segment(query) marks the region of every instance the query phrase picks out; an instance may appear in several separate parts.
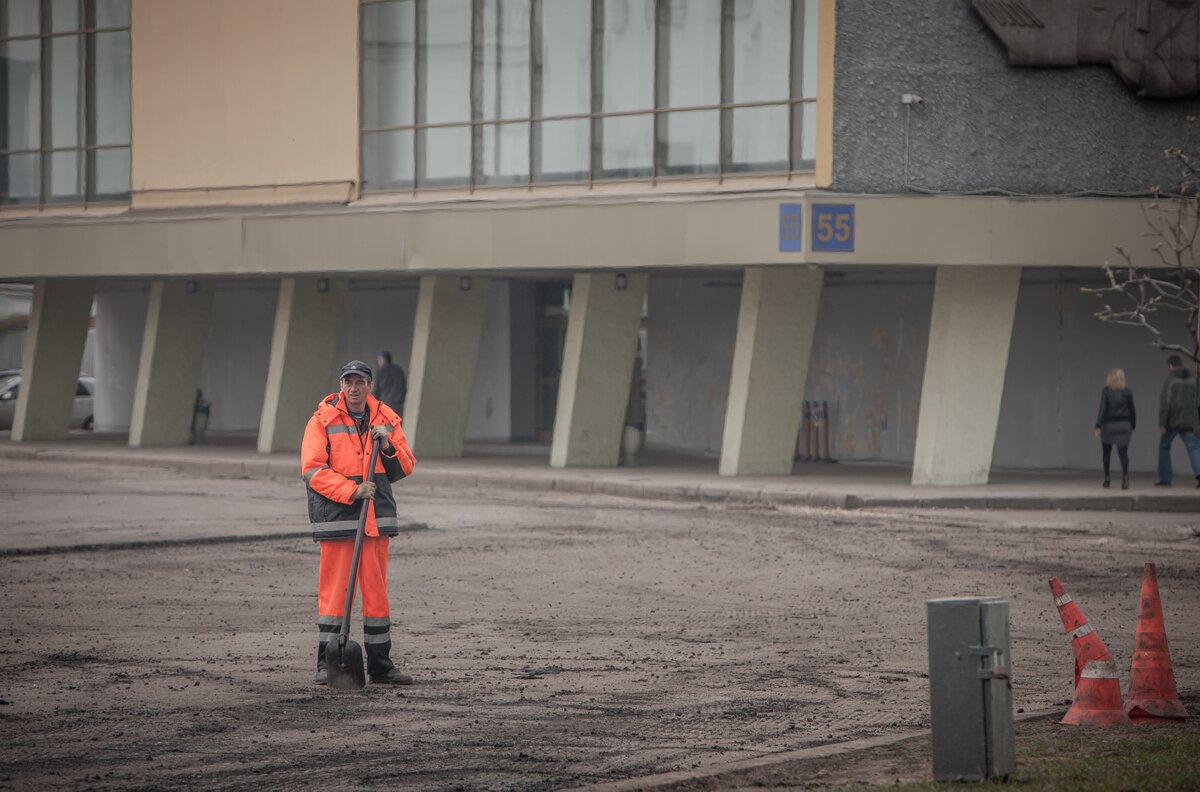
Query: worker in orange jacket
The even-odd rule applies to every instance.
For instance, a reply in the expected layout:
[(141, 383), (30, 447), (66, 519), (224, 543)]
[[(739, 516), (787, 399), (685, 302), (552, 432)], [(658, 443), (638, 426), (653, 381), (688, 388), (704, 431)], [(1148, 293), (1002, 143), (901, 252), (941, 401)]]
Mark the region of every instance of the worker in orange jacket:
[[(400, 672), (391, 660), (390, 615), (386, 584), (389, 538), (398, 533), (396, 502), (390, 485), (413, 472), (415, 461), (395, 412), (371, 395), (372, 371), (363, 361), (352, 360), (340, 370), (340, 391), (323, 398), (306, 426), (301, 451), (301, 473), (307, 486), (308, 508), (314, 538), (321, 546), (319, 574), (317, 684), (328, 684), (325, 666), (325, 643), (338, 638), (361, 504), (364, 499), (369, 501), (357, 588), (361, 597), (368, 676), (373, 683), (411, 685), (412, 678)], [(381, 444), (373, 482), (366, 476), (372, 444), (377, 439)]]

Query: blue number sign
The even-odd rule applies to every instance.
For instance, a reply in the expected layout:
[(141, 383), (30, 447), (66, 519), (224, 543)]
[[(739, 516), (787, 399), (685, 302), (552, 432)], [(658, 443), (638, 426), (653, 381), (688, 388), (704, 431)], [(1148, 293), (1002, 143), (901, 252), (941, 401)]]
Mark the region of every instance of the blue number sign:
[(831, 252), (854, 252), (855, 231), (854, 204), (812, 204), (812, 233), (811, 250)]
[(803, 208), (802, 204), (783, 203), (779, 205), (779, 252), (800, 252), (802, 248), (802, 228)]

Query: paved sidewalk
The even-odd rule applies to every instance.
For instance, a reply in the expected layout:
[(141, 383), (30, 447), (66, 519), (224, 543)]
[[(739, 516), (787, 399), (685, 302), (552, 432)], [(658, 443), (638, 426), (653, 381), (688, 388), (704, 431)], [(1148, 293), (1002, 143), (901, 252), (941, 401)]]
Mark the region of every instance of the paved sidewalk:
[[(548, 447), (517, 445), (468, 445), (464, 459), (420, 459), (413, 482), (428, 486), (604, 494), (661, 500), (804, 506), (847, 509), (870, 508), (943, 508), (1200, 512), (1200, 491), (1190, 476), (1177, 476), (1174, 488), (1153, 487), (1153, 473), (1134, 474), (1130, 490), (1101, 489), (1099, 472), (1065, 471), (994, 471), (989, 485), (958, 487), (913, 486), (908, 467), (890, 465), (797, 463), (791, 476), (734, 478), (717, 475), (717, 459), (651, 451), (642, 455), (642, 464), (636, 467), (555, 469), (548, 466)], [(205, 445), (140, 449), (129, 448), (125, 435), (75, 432), (65, 441), (45, 443), (13, 443), (6, 432), (0, 434), (0, 458), (162, 468), (195, 475), (235, 478), (299, 478), (296, 453), (258, 454), (250, 437), (217, 437)]]

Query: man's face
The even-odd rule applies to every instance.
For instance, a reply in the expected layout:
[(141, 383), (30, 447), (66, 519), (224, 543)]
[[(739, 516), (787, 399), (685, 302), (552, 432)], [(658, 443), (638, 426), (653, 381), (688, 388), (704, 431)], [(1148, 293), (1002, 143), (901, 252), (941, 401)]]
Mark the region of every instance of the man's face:
[(357, 412), (361, 410), (365, 404), (367, 395), (371, 386), (371, 381), (359, 374), (348, 374), (341, 379), (341, 391), (349, 408)]
[(378, 366), (382, 368), (383, 366), (387, 365), (387, 360), (381, 356), (377, 357), (377, 362)]

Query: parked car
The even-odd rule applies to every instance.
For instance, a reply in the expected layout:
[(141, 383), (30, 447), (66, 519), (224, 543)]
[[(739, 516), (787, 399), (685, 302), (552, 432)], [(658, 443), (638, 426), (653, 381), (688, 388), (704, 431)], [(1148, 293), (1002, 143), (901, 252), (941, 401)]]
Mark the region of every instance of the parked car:
[[(79, 376), (69, 427), (90, 430), (94, 427), (93, 404), (95, 388), (95, 378), (88, 376)], [(0, 377), (0, 430), (12, 430), (17, 399), (22, 376), (19, 372), (6, 377)]]

